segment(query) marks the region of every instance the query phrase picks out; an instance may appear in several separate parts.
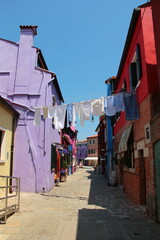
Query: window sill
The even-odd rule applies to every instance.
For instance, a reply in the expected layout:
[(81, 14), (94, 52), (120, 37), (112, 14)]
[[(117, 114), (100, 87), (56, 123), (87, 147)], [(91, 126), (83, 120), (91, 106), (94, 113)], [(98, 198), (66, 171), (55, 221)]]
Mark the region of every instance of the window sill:
[(0, 160), (0, 163), (5, 163), (5, 160)]
[(131, 172), (131, 173), (135, 173), (135, 168), (130, 168), (124, 167), (124, 171)]

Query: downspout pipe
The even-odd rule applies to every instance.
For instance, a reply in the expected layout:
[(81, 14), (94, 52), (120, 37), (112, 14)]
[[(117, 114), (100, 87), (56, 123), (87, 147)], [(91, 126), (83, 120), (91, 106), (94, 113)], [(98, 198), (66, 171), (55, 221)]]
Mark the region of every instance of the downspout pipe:
[[(10, 164), (10, 177), (14, 176), (13, 175), (13, 162), (14, 148), (14, 141), (15, 131), (17, 124), (17, 120), (19, 116), (17, 114), (17, 117), (14, 113), (12, 123), (12, 134), (11, 145), (11, 149)], [(9, 192), (12, 193), (13, 191), (13, 189), (11, 188), (9, 188)], [(10, 186), (12, 186), (12, 178), (10, 178)]]

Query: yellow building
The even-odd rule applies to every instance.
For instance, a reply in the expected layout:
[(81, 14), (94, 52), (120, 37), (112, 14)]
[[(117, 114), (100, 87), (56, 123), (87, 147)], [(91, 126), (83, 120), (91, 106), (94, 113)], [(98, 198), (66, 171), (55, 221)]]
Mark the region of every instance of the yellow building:
[[(14, 142), (14, 134), (17, 120), (19, 116), (19, 113), (8, 103), (0, 96), (0, 176), (12, 176), (13, 158), (13, 150)], [(2, 177), (0, 177), (0, 186), (4, 185)]]

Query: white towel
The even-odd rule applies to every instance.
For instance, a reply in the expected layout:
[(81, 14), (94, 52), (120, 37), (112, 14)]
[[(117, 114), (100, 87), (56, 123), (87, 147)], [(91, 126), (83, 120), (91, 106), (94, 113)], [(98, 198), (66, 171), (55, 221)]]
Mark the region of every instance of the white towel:
[(90, 120), (92, 106), (92, 102), (90, 101), (84, 101), (86, 102), (81, 102), (79, 105), (80, 120), (81, 125), (84, 126), (84, 121), (86, 120)]
[(53, 118), (55, 114), (56, 108), (55, 106), (51, 106), (49, 107), (48, 108), (48, 118)]
[(92, 101), (92, 112), (91, 110), (92, 114), (92, 115), (96, 116), (100, 116), (104, 115), (104, 97), (101, 97), (101, 98), (93, 100)]
[(34, 124), (35, 126), (39, 126), (41, 122), (41, 107), (37, 107), (36, 109), (35, 107), (35, 113), (34, 120)]
[(63, 129), (64, 127), (66, 113), (67, 105), (57, 105), (59, 106), (55, 106), (54, 122), (55, 128), (56, 129)]

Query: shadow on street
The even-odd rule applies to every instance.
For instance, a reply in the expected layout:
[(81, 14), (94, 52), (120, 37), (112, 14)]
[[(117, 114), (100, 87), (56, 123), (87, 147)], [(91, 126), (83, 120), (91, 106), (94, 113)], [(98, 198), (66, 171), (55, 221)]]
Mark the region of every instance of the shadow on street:
[(108, 186), (107, 181), (103, 175), (98, 175), (92, 171), (88, 171), (89, 175), (88, 178), (91, 179), (91, 183), (89, 196), (88, 203), (92, 209), (83, 209), (79, 210), (78, 222), (77, 235), (77, 240), (116, 240), (160, 240), (160, 225), (154, 222), (149, 218), (145, 214), (141, 209), (133, 204), (128, 200), (126, 198), (121, 188), (117, 186)]

